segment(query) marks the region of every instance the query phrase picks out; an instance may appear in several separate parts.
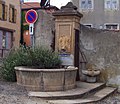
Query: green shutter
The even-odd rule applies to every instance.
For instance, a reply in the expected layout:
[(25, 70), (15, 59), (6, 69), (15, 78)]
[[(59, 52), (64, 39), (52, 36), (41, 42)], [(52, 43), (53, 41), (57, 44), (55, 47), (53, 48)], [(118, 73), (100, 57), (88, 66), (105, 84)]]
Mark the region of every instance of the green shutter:
[(14, 9), (14, 21), (16, 24), (17, 16), (17, 11), (18, 10)]
[(9, 6), (5, 5), (5, 15), (4, 13), (5, 17), (4, 15), (5, 18), (3, 19), (7, 20), (7, 15), (8, 7)]
[(3, 13), (2, 7), (2, 3), (0, 3), (0, 19), (2, 19), (2, 11)]
[(10, 6), (9, 11), (9, 22), (13, 22), (12, 19), (12, 8)]

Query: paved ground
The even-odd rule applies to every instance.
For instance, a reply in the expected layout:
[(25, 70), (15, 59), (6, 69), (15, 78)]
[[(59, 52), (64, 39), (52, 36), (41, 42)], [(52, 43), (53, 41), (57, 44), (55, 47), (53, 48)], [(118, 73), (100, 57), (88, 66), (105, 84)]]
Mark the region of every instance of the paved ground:
[(120, 93), (117, 93), (105, 99), (104, 100), (94, 104), (120, 104)]
[[(6, 82), (0, 81), (0, 104), (48, 104), (47, 101), (44, 101), (40, 99), (34, 98), (29, 98), (27, 95), (27, 91), (23, 88), (19, 86), (15, 83)], [(118, 93), (114, 94), (113, 96), (111, 96), (104, 100), (97, 103), (95, 104), (120, 104), (120, 93)]]
[(47, 104), (46, 101), (44, 101), (40, 99), (33, 98), (29, 98), (27, 95), (27, 91), (23, 88), (19, 86), (15, 83), (6, 82), (0, 81), (0, 104)]

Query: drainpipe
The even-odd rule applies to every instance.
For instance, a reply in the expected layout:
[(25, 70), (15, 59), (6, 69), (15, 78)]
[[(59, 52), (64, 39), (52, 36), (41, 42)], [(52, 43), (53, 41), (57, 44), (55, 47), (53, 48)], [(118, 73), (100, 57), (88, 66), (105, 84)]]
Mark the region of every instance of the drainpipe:
[[(22, 28), (22, 23), (21, 25), (22, 21), (22, 6), (21, 6), (24, 2), (24, 0), (20, 0), (19, 3), (20, 1), (20, 18), (21, 16), (20, 20), (20, 43), (24, 43), (23, 42), (21, 34), (22, 35), (23, 35), (22, 31), (23, 33)], [(21, 41), (22, 39), (22, 42)]]

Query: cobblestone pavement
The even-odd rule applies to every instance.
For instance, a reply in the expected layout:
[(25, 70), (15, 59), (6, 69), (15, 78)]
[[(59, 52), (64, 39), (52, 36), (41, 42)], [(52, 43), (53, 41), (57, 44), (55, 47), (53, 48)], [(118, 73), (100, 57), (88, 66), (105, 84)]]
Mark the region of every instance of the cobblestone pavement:
[(101, 101), (97, 103), (94, 104), (120, 104), (120, 92), (119, 94), (118, 92), (114, 94)]
[(0, 81), (0, 104), (49, 104), (47, 102), (40, 99), (34, 98), (29, 98), (27, 95), (27, 91), (23, 88), (19, 86), (15, 83), (7, 82)]
[[(24, 88), (19, 86), (15, 83), (0, 81), (0, 104), (48, 104), (47, 101), (42, 100), (37, 98), (31, 98), (27, 96), (27, 92)], [(107, 98), (102, 101), (95, 103), (96, 104), (120, 104), (120, 93), (115, 93), (115, 94)]]

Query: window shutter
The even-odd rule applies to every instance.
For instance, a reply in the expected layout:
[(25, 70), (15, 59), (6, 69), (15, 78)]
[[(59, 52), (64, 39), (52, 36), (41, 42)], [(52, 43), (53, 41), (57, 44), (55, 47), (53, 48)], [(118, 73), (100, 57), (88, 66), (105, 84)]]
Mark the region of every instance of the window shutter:
[(117, 10), (119, 6), (119, 1), (117, 0), (113, 0), (112, 3), (112, 9), (116, 9)]
[(2, 3), (0, 3), (0, 19), (2, 19), (2, 11), (3, 13), (2, 7)]
[(14, 21), (16, 24), (17, 15), (17, 11), (18, 10), (14, 9)]
[(5, 5), (5, 18), (3, 19), (7, 20), (7, 15), (8, 7), (9, 6)]
[(105, 3), (105, 4), (104, 7), (105, 5), (105, 9), (111, 9), (111, 0), (105, 0), (104, 4)]
[(10, 6), (9, 11), (9, 22), (12, 22), (12, 8)]
[(86, 0), (81, 0), (81, 8), (84, 9), (86, 8)]
[(88, 7), (86, 8), (91, 9), (92, 9), (93, 5), (92, 4), (92, 0), (89, 0), (87, 1)]

